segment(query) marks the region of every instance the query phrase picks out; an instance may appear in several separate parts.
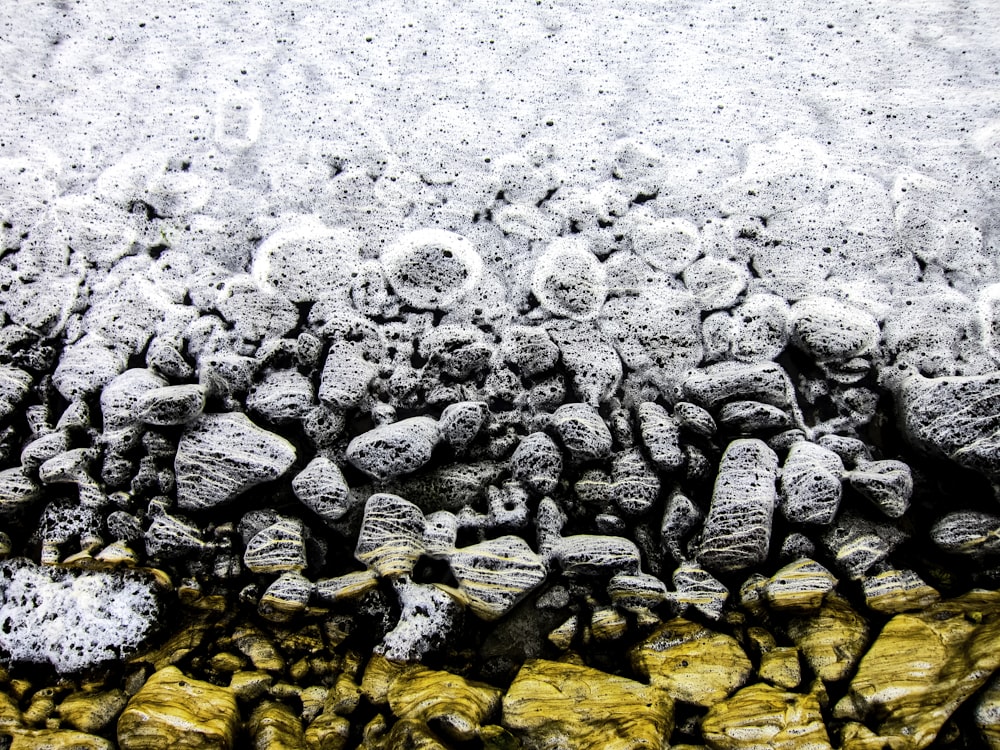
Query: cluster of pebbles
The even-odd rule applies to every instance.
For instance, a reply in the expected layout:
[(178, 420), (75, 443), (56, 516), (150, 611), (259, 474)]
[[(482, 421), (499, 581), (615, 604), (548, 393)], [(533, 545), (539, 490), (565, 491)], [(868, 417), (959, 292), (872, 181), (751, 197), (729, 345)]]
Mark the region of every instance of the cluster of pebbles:
[[(537, 145), (498, 161), (478, 209), (458, 223), (371, 234), (306, 216), (284, 217), (241, 264), (185, 237), (210, 224), (212, 184), (184, 161), (142, 180), (113, 167), (89, 192), (47, 200), (30, 163), (0, 251), (3, 324), (0, 334), (0, 545), (0, 646), (10, 660), (0, 701), (0, 730), (16, 747), (162, 747), (165, 735), (186, 747), (228, 747), (249, 736), (256, 747), (712, 747), (851, 748), (1000, 745), (1000, 687), (988, 681), (998, 661), (1000, 524), (992, 490), (1000, 479), (1000, 296), (995, 259), (979, 228), (941, 208), (942, 186), (910, 173), (888, 187), (846, 172), (806, 179), (795, 154), (734, 178), (726, 212), (700, 226), (657, 206), (668, 190), (651, 147), (620, 143), (604, 181), (580, 190), (563, 181), (555, 154)], [(379, 178), (345, 162), (332, 181)], [(797, 208), (795, 197), (821, 181), (822, 191)]]

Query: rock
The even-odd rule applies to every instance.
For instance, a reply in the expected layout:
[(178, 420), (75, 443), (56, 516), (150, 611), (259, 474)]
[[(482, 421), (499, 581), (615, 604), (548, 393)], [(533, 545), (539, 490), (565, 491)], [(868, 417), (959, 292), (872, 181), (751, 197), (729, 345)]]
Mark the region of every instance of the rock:
[(710, 412), (690, 402), (681, 401), (674, 404), (673, 415), (682, 428), (706, 438), (712, 438), (717, 430), (717, 425)]
[(321, 599), (330, 603), (345, 601), (357, 600), (369, 591), (377, 587), (378, 582), (376, 574), (370, 570), (353, 572), (331, 578), (324, 578), (316, 581), (314, 589), (317, 596)]
[(583, 240), (561, 238), (553, 241), (536, 261), (531, 280), (531, 290), (537, 300), (551, 315), (579, 321), (592, 320), (598, 315), (604, 303), (608, 290), (605, 270)]
[(544, 747), (571, 747), (583, 750), (621, 750), (639, 746), (662, 747), (673, 729), (673, 707), (671, 699), (657, 688), (574, 664), (529, 659), (521, 668), (503, 699), (502, 725), (519, 736), (527, 750), (539, 750)]
[(41, 496), (42, 488), (40, 484), (36, 482), (25, 472), (23, 467), (15, 467), (0, 471), (0, 519), (7, 521), (18, 520), (23, 513), (34, 504), (37, 499)]
[(580, 534), (560, 539), (553, 549), (553, 555), (566, 575), (600, 575), (610, 572), (638, 573), (641, 563), (639, 550), (633, 542), (621, 537)]
[(964, 555), (976, 558), (1000, 551), (1000, 516), (976, 511), (957, 511), (946, 515), (935, 522), (930, 531), (930, 537), (937, 547), (948, 553)]
[(243, 558), (244, 564), (254, 573), (281, 573), (289, 571), (301, 571), (307, 567), (306, 548), (303, 523), (295, 518), (281, 518), (253, 535), (247, 543)]
[(100, 390), (125, 370), (128, 363), (127, 355), (122, 351), (120, 346), (96, 334), (88, 334), (64, 349), (52, 377), (54, 385), (62, 396), (70, 401), (87, 396)]
[(366, 502), (362, 524), (354, 557), (381, 577), (408, 575), (425, 550), (424, 541), (425, 519), (419, 507), (395, 495), (381, 493), (370, 496)]
[(489, 488), (504, 475), (506, 466), (498, 462), (486, 460), (482, 461), (460, 461), (386, 482), (381, 489), (406, 497), (426, 511), (432, 512), (440, 510), (458, 512), (467, 507), (478, 507)]
[(402, 576), (392, 581), (399, 600), (401, 612), (398, 623), (383, 639), (373, 652), (390, 660), (404, 662), (419, 662), (429, 654), (442, 648), (454, 634), (462, 613), (462, 605), (456, 598), (442, 588), (432, 584), (415, 583)]
[(741, 570), (764, 561), (767, 556), (770, 539), (772, 518), (776, 500), (775, 484), (778, 461), (776, 454), (761, 441), (754, 439), (739, 439), (728, 445), (721, 460), (710, 507), (704, 525), (698, 560), (708, 568), (723, 572)]
[(437, 423), (428, 417), (414, 417), (393, 423), (379, 426), (354, 438), (347, 447), (346, 457), (351, 464), (373, 477), (382, 480), (413, 472), (428, 462), (440, 436)]
[(376, 331), (371, 336), (364, 338), (359, 342), (348, 339), (337, 339), (331, 342), (322, 373), (318, 393), (319, 399), (325, 404), (337, 409), (346, 409), (355, 407), (362, 403), (368, 395), (371, 382), (378, 374), (380, 361), (384, 346)]
[(813, 442), (801, 441), (792, 445), (785, 460), (780, 476), (781, 508), (783, 514), (791, 523), (826, 525), (832, 523), (838, 511), (842, 495), (841, 475), (845, 472), (842, 461), (836, 453)]
[(128, 697), (120, 688), (102, 691), (73, 693), (62, 700), (58, 707), (59, 716), (62, 721), (77, 730), (88, 733), (96, 733), (101, 731), (117, 718), (128, 702)]
[(801, 670), (798, 649), (794, 647), (778, 646), (773, 635), (763, 628), (757, 627), (751, 627), (746, 630), (747, 638), (759, 656), (759, 664), (758, 675), (764, 681), (777, 687), (789, 690), (798, 687), (801, 681)]
[(1000, 750), (1000, 677), (994, 676), (986, 687), (981, 693), (974, 711), (974, 721), (985, 743), (989, 750)]
[(652, 575), (641, 572), (637, 574), (619, 573), (613, 576), (607, 585), (607, 592), (614, 606), (640, 615), (647, 614), (650, 610), (667, 601), (669, 597), (666, 586), (660, 579)]
[(292, 221), (271, 234), (255, 248), (251, 272), (255, 280), (265, 289), (279, 292), (295, 303), (302, 303), (331, 296), (346, 285), (346, 279), (358, 263), (362, 240), (350, 229), (326, 227), (316, 216), (295, 216)]
[(682, 545), (685, 539), (703, 520), (703, 514), (688, 496), (676, 489), (669, 496), (661, 525), (661, 542), (666, 551), (670, 553), (676, 561), (681, 562), (685, 557)]
[(22, 557), (0, 562), (0, 579), (4, 584), (0, 589), (0, 646), (13, 662), (49, 663), (60, 673), (75, 672), (129, 655), (141, 646), (158, 625), (161, 615), (160, 593), (151, 575), (138, 572), (112, 571), (76, 571), (48, 566), (38, 566)]
[(745, 400), (727, 402), (720, 408), (717, 415), (717, 421), (720, 426), (731, 433), (742, 435), (752, 435), (758, 432), (770, 432), (786, 429), (792, 426), (792, 419), (784, 410), (778, 407), (756, 401)]
[(646, 448), (653, 463), (663, 472), (673, 472), (678, 470), (684, 465), (684, 454), (680, 447), (680, 423), (661, 406), (654, 402), (644, 402), (635, 407), (643, 444)]
[(298, 322), (298, 311), (294, 304), (281, 293), (263, 288), (247, 275), (235, 275), (224, 282), (215, 302), (215, 306), (224, 319), (233, 326), (236, 332), (249, 341), (261, 341), (268, 338), (279, 338), (295, 329)]
[(43, 729), (41, 730), (20, 730), (13, 734), (9, 750), (113, 750), (114, 746), (110, 741), (94, 734), (62, 729)]
[(896, 614), (908, 611), (925, 609), (936, 603), (940, 598), (939, 592), (928, 584), (914, 571), (907, 569), (900, 570), (890, 569), (863, 578), (861, 582), (866, 605), (874, 611), (889, 614)]
[(167, 513), (162, 507), (151, 503), (151, 515), (155, 514), (150, 524), (143, 534), (146, 552), (153, 560), (163, 560), (199, 556), (210, 548), (203, 538), (203, 532), (194, 522), (187, 518)]
[(117, 735), (119, 747), (123, 750), (157, 750), (165, 745), (194, 749), (213, 748), (228, 750), (233, 747), (240, 722), (240, 715), (232, 689), (189, 678), (176, 667), (168, 666), (154, 673), (128, 703), (118, 722)]
[(628, 516), (640, 515), (650, 510), (659, 498), (660, 480), (639, 449), (633, 449), (615, 454), (612, 460), (612, 489), (614, 500), (622, 512)]
[(734, 309), (733, 314), (734, 331), (731, 343), (731, 353), (736, 360), (747, 363), (764, 362), (776, 359), (783, 352), (788, 340), (788, 327), (789, 307), (787, 302), (781, 297), (769, 294), (756, 293), (748, 296), (745, 301)]
[(576, 460), (581, 461), (593, 460), (609, 456), (612, 449), (612, 437), (609, 429), (603, 419), (595, 408), (587, 404), (579, 403), (572, 403), (560, 406), (553, 415), (553, 426), (563, 444)]
[(822, 537), (822, 541), (832, 556), (838, 568), (853, 580), (861, 579), (872, 567), (888, 558), (892, 551), (904, 538), (904, 534), (895, 527), (887, 524), (876, 524), (851, 512), (841, 514), (837, 521)]
[(262, 381), (251, 389), (247, 398), (247, 407), (263, 417), (269, 422), (278, 423), (290, 422), (304, 418), (315, 405), (315, 393), (311, 380), (296, 370), (273, 370), (266, 373)]
[(113, 432), (131, 426), (139, 420), (140, 405), (147, 394), (170, 386), (168, 382), (151, 369), (135, 368), (127, 370), (116, 377), (103, 388), (100, 399), (101, 412), (104, 432)]
[(489, 414), (489, 409), (485, 402), (466, 401), (450, 404), (443, 410), (438, 421), (442, 439), (458, 451), (464, 451), (475, 438), (483, 426)]
[(632, 668), (653, 686), (661, 689), (677, 701), (704, 707), (709, 707), (723, 700), (748, 680), (752, 672), (750, 661), (736, 640), (727, 635), (711, 631), (703, 626), (682, 618), (676, 618), (660, 626), (646, 639), (629, 652)]
[(790, 563), (775, 573), (764, 587), (764, 595), (770, 608), (777, 611), (811, 612), (819, 609), (826, 595), (834, 589), (838, 580), (825, 568), (815, 561), (807, 558), (801, 558)]
[(331, 524), (341, 519), (352, 507), (352, 497), (347, 484), (339, 467), (325, 456), (317, 456), (298, 474), (293, 479), (291, 485), (295, 496), (307, 507), (318, 515), (326, 522)]
[(734, 400), (748, 400), (757, 401), (781, 408), (786, 408), (794, 402), (794, 391), (787, 374), (779, 365), (769, 362), (750, 364), (725, 362), (699, 369), (684, 380), (683, 389), (686, 399), (712, 411), (726, 402)]
[(237, 413), (205, 414), (190, 425), (180, 439), (174, 465), (177, 484), (177, 506), (186, 510), (200, 510), (216, 506), (231, 500), (253, 486), (278, 478), (291, 467), (296, 458), (295, 447), (284, 439), (257, 426), (244, 415)]
[(521, 439), (510, 459), (510, 468), (512, 477), (538, 496), (550, 495), (555, 491), (562, 473), (563, 463), (561, 452), (551, 437), (543, 432), (534, 432)]
[(866, 721), (880, 736), (901, 738), (901, 747), (924, 748), (931, 744), (945, 723), (964, 701), (983, 686), (991, 673), (1000, 666), (1000, 592), (975, 590), (955, 599), (940, 602), (919, 613), (897, 615), (889, 621), (862, 660), (845, 696), (834, 708), (836, 718)]
[(676, 590), (674, 597), (678, 604), (694, 607), (699, 613), (711, 620), (717, 620), (721, 618), (724, 606), (730, 594), (725, 586), (702, 567), (692, 561), (683, 561), (673, 572), (672, 581)]
[(792, 693), (761, 683), (745, 687), (727, 700), (712, 706), (701, 720), (702, 733), (712, 750), (756, 750), (761, 747), (777, 750), (830, 750), (831, 747), (817, 698), (810, 694)]
[(499, 352), (503, 359), (524, 377), (534, 377), (553, 369), (559, 361), (560, 350), (544, 327), (510, 326), (502, 334)]
[(622, 361), (617, 351), (601, 332), (585, 324), (549, 329), (549, 334), (558, 346), (563, 366), (569, 374), (573, 390), (581, 401), (595, 407), (612, 397), (621, 383), (623, 375)]
[(852, 609), (847, 600), (834, 593), (829, 593), (819, 611), (812, 615), (793, 618), (787, 625), (788, 634), (800, 651), (813, 672), (824, 682), (836, 682), (850, 675), (863, 653), (868, 641), (869, 628), (865, 620)]
[(546, 578), (547, 570), (539, 557), (521, 538), (514, 536), (503, 536), (456, 550), (449, 555), (448, 561), (461, 593), (465, 596), (469, 607), (476, 615), (485, 620), (494, 620), (504, 615)]
[(846, 474), (849, 482), (854, 489), (873, 503), (889, 518), (901, 518), (908, 508), (913, 489), (913, 480), (909, 466), (902, 462), (894, 460), (866, 461), (858, 461), (854, 470)]
[(1000, 423), (997, 416), (1000, 412), (1000, 372), (979, 376), (927, 378), (920, 375), (908, 376), (903, 382), (896, 402), (903, 430), (911, 442), (931, 454), (946, 457), (967, 468), (981, 472), (995, 483), (1000, 483)]
[(749, 276), (747, 268), (730, 261), (711, 257), (703, 257), (684, 269), (682, 276), (686, 287), (694, 296), (699, 307), (704, 311), (730, 308), (735, 304), (746, 287)]
[(309, 750), (343, 750), (347, 743), (350, 735), (351, 723), (349, 719), (331, 712), (324, 711), (311, 722), (304, 732), (305, 747)]
[(451, 309), (477, 285), (483, 273), (482, 259), (470, 241), (455, 233), (437, 229), (422, 229), (405, 234), (383, 252), (380, 258), (386, 277), (396, 294), (408, 305), (422, 310)]
[(701, 239), (697, 227), (687, 220), (680, 218), (667, 218), (665, 219), (652, 219), (636, 222), (631, 232), (631, 240), (634, 251), (653, 267), (671, 274), (680, 274), (701, 256)]
[(315, 587), (312, 582), (300, 573), (292, 571), (283, 573), (273, 582), (268, 586), (258, 603), (258, 613), (267, 620), (280, 623), (289, 621), (302, 614), (306, 611)]
[(792, 305), (790, 313), (791, 339), (794, 344), (819, 362), (843, 362), (869, 353), (879, 342), (880, 330), (877, 321), (866, 311), (834, 299), (823, 297), (806, 297)]
[(6, 365), (0, 365), (0, 420), (6, 420), (18, 407), (27, 396), (33, 383), (33, 379), (30, 374), (20, 369)]
[(200, 385), (191, 384), (161, 387), (146, 391), (138, 401), (135, 408), (135, 414), (139, 421), (156, 426), (178, 425), (187, 423), (197, 418), (203, 411), (205, 404), (205, 389)]
[(247, 723), (247, 729), (253, 750), (301, 750), (306, 745), (300, 718), (287, 706), (277, 701), (265, 700), (254, 709)]

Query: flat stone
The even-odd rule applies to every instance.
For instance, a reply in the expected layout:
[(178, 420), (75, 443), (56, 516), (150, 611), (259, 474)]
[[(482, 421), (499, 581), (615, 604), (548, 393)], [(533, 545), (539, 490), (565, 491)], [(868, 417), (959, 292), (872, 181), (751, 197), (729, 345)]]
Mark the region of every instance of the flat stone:
[(144, 393), (136, 405), (136, 417), (144, 423), (161, 426), (185, 424), (197, 418), (204, 410), (206, 393), (203, 386), (195, 384), (187, 384), (152, 389)]
[(414, 417), (390, 424), (379, 426), (354, 438), (347, 447), (346, 457), (354, 466), (377, 479), (386, 479), (415, 471), (429, 461), (434, 448), (440, 437), (437, 422), (427, 417)]
[(487, 620), (494, 620), (505, 614), (520, 600), (544, 581), (547, 571), (541, 559), (520, 537), (509, 535), (486, 541), (456, 550), (449, 557), (449, 563), (461, 591), (467, 598), (469, 608), (478, 616)]
[(229, 688), (190, 678), (175, 667), (169, 666), (154, 673), (130, 701), (118, 721), (117, 736), (120, 750), (160, 750), (165, 747), (183, 748), (187, 750), (228, 750), (233, 747), (236, 734), (240, 724), (240, 716), (234, 692)]
[(817, 698), (810, 694), (792, 693), (761, 683), (745, 687), (727, 700), (712, 706), (701, 721), (702, 733), (712, 750), (758, 750), (762, 748), (773, 750), (830, 750), (831, 747)]
[(186, 510), (199, 510), (212, 507), (230, 501), (253, 486), (278, 478), (292, 466), (296, 455), (294, 446), (283, 438), (259, 427), (243, 414), (237, 413), (203, 415), (186, 430), (179, 443), (174, 465), (177, 484), (177, 502), (179, 507)]

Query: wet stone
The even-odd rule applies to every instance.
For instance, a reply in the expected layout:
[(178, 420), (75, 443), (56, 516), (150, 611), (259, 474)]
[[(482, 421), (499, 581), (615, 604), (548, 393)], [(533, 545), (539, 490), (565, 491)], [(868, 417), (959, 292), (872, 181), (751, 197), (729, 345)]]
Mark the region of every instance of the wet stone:
[(180, 440), (175, 461), (178, 506), (183, 509), (198, 510), (213, 507), (231, 500), (251, 487), (277, 478), (290, 468), (295, 459), (295, 448), (286, 440), (257, 426), (244, 415), (237, 413), (203, 415), (185, 431)]
[(423, 513), (417, 506), (398, 496), (389, 494), (374, 494), (366, 502), (363, 520), (357, 543), (355, 558), (382, 577), (389, 576), (407, 575), (411, 572), (416, 562), (425, 550), (424, 538), (425, 520)]
[(456, 550), (449, 555), (448, 560), (458, 584), (459, 591), (467, 598), (469, 608), (482, 619), (493, 620), (505, 614), (520, 600), (544, 581), (547, 571), (539, 556), (521, 538), (514, 536), (504, 536)]

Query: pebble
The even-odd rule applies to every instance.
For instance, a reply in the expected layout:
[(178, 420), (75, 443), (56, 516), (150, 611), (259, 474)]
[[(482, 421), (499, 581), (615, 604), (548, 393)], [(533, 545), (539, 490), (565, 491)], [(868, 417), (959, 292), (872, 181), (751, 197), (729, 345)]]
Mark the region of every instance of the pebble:
[(346, 458), (352, 465), (380, 481), (412, 472), (428, 462), (435, 447), (440, 438), (440, 432), (436, 421), (427, 417), (414, 417), (393, 423), (379, 426), (352, 439), (346, 449)]
[(520, 537), (508, 535), (489, 540), (453, 551), (448, 557), (448, 562), (458, 584), (459, 591), (466, 597), (468, 607), (479, 617), (486, 620), (495, 620), (508, 612), (522, 599), (541, 584), (546, 578), (547, 570), (540, 557)]
[(469, 401), (450, 404), (443, 410), (438, 421), (442, 439), (458, 451), (463, 451), (469, 446), (479, 433), (489, 416), (489, 410), (486, 402), (474, 402)]
[(558, 347), (562, 363), (568, 373), (573, 390), (579, 399), (595, 407), (611, 398), (621, 383), (623, 376), (622, 361), (616, 349), (607, 338), (594, 328), (579, 324), (571, 327), (549, 328), (549, 334)]
[(310, 379), (296, 370), (273, 370), (265, 373), (261, 382), (251, 388), (246, 401), (247, 407), (271, 423), (283, 423), (299, 420), (305, 417), (315, 405), (316, 398), (314, 388)]
[(135, 408), (135, 414), (139, 421), (149, 424), (159, 426), (181, 425), (192, 421), (202, 414), (205, 404), (206, 394), (203, 386), (193, 384), (161, 387), (146, 391), (138, 401)]
[(393, 291), (408, 305), (423, 310), (448, 309), (454, 306), (476, 286), (483, 274), (482, 258), (469, 240), (455, 233), (437, 229), (422, 229), (405, 234), (381, 254), (380, 261)]
[(842, 497), (842, 485), (841, 478), (844, 473), (844, 467), (840, 456), (819, 444), (801, 441), (792, 445), (782, 467), (780, 476), (781, 510), (786, 519), (793, 523), (804, 524), (829, 525), (835, 519)]
[(573, 403), (560, 406), (553, 415), (553, 428), (569, 453), (578, 461), (588, 461), (608, 457), (612, 449), (612, 435), (606, 423), (594, 407), (584, 403)]
[(328, 523), (333, 523), (342, 519), (352, 506), (352, 496), (340, 468), (332, 461), (324, 456), (317, 456), (300, 472), (292, 479), (291, 486), (296, 497), (307, 507)]
[(550, 495), (554, 492), (559, 482), (563, 468), (563, 462), (561, 452), (551, 437), (543, 432), (536, 432), (526, 436), (520, 440), (510, 459), (511, 474), (514, 480), (520, 482), (530, 491), (540, 496)]
[(301, 571), (307, 567), (307, 553), (305, 541), (305, 530), (301, 521), (294, 518), (280, 518), (252, 535), (247, 543), (243, 558), (244, 563), (252, 573), (282, 573), (290, 571)]
[(502, 335), (499, 352), (506, 362), (516, 368), (517, 372), (524, 377), (533, 377), (552, 370), (559, 360), (560, 350), (545, 328), (530, 326), (509, 326)]
[(551, 315), (579, 321), (593, 320), (598, 314), (604, 303), (608, 291), (606, 274), (601, 264), (589, 249), (585, 241), (573, 239), (561, 239), (552, 242), (542, 255), (536, 260), (531, 281), (531, 290), (537, 300)]
[(654, 464), (663, 472), (675, 472), (683, 466), (685, 458), (680, 445), (680, 425), (677, 419), (671, 416), (664, 407), (654, 402), (643, 402), (636, 407), (639, 429), (643, 444)]
[(27, 396), (33, 383), (33, 378), (29, 373), (18, 368), (0, 364), (0, 420), (6, 420), (18, 407)]
[(881, 334), (878, 323), (872, 315), (861, 309), (832, 298), (820, 297), (808, 297), (798, 301), (791, 307), (789, 323), (792, 343), (819, 362), (843, 362), (855, 357), (867, 354), (877, 345)]
[(259, 427), (243, 414), (237, 413), (204, 414), (186, 429), (179, 442), (174, 465), (177, 484), (177, 504), (183, 510), (202, 510), (228, 502), (254, 486), (276, 479), (287, 471), (295, 461), (296, 453), (294, 446), (283, 438)]
[(380, 577), (405, 576), (411, 573), (415, 564), (425, 550), (424, 540), (425, 518), (419, 507), (396, 495), (382, 493), (373, 495), (366, 501), (363, 519), (355, 553), (356, 558)]

